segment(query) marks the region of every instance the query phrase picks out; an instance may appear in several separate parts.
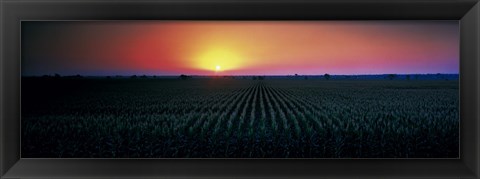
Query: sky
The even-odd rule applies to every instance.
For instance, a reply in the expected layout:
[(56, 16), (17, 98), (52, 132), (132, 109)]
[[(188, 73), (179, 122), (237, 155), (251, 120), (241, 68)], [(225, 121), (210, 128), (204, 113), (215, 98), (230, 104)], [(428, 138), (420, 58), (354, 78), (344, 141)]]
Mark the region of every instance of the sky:
[(21, 60), (22, 76), (59, 74), (64, 75), (178, 75), (182, 74), (193, 75), (320, 75), (327, 73), (336, 75), (377, 74), (416, 74), (439, 73), (459, 74), (459, 21), (453, 21), (23, 21), (21, 25)]

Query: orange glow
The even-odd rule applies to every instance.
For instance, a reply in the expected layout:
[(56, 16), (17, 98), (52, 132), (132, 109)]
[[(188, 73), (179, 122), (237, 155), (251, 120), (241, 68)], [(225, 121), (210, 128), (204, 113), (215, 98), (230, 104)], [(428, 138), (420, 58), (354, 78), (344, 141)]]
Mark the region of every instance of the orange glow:
[[(33, 39), (23, 44), (22, 72), (32, 74), (58, 73), (67, 74), (136, 74), (171, 75), (185, 74), (200, 75), (212, 75), (221, 72), (226, 75), (250, 75), (325, 74), (425, 73), (458, 73), (459, 59), (459, 40), (458, 21), (156, 21), (140, 22), (136, 21), (100, 22), (49, 22), (56, 25), (42, 26), (41, 22), (31, 22), (21, 25), (25, 29), (22, 38)], [(38, 31), (32, 24), (38, 23), (44, 30)]]
[(233, 50), (228, 49), (219, 47), (213, 47), (203, 51), (199, 53), (198, 57), (192, 57), (193, 61), (191, 63), (197, 68), (205, 70), (211, 70), (213, 66), (215, 71), (221, 71), (219, 70), (226, 71), (241, 68), (243, 63), (246, 60)]

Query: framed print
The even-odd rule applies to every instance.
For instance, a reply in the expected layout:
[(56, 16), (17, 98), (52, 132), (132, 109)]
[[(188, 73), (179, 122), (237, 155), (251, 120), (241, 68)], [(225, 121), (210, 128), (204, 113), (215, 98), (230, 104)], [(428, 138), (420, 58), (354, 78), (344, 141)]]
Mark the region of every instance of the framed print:
[(387, 2), (355, 1), (241, 1), (99, 1), (2, 1), (2, 65), (1, 174), (3, 178), (19, 178), (180, 177), (255, 178), (288, 177), (307, 178), (311, 177), (330, 178), (367, 177), (371, 178), (400, 177), (404, 178), (427, 177), (476, 178), (479, 174), (478, 134), (479, 53), (480, 33), (478, 23), (480, 12), (478, 1), (397, 1)]

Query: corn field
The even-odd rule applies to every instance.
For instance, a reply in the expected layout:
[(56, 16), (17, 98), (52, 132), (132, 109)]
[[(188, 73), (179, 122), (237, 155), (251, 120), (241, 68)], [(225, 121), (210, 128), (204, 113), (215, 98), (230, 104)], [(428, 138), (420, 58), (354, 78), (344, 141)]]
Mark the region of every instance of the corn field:
[(439, 80), (372, 80), (268, 79), (262, 80), (217, 78), (213, 79), (74, 79), (48, 79), (26, 78), (22, 80), (21, 141), (22, 157), (31, 158), (213, 158), (454, 158), (459, 157), (459, 97), (458, 80), (443, 81)]

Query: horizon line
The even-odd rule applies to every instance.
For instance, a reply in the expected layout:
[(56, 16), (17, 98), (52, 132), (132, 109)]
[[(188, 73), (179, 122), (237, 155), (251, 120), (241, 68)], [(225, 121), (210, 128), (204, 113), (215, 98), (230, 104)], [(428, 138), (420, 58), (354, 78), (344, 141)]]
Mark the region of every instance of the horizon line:
[(73, 76), (100, 76), (104, 77), (113, 76), (140, 76), (138, 77), (145, 76), (155, 76), (160, 77), (165, 76), (163, 77), (179, 76), (183, 75), (190, 76), (203, 76), (208, 77), (229, 76), (323, 76), (326, 74), (330, 75), (331, 76), (368, 76), (389, 75), (442, 75), (459, 75), (459, 73), (390, 73), (368, 74), (328, 74), (329, 73), (321, 74), (293, 74), (271, 75), (266, 74), (260, 75), (246, 74), (238, 75), (208, 75), (186, 74), (179, 74), (165, 75), (143, 74), (129, 74), (101, 75), (87, 75), (77, 74), (63, 75), (59, 73), (53, 73), (53, 74), (31, 75), (20, 75), (23, 77), (32, 77), (53, 76), (58, 75), (67, 77), (68, 76), (72, 77)]

